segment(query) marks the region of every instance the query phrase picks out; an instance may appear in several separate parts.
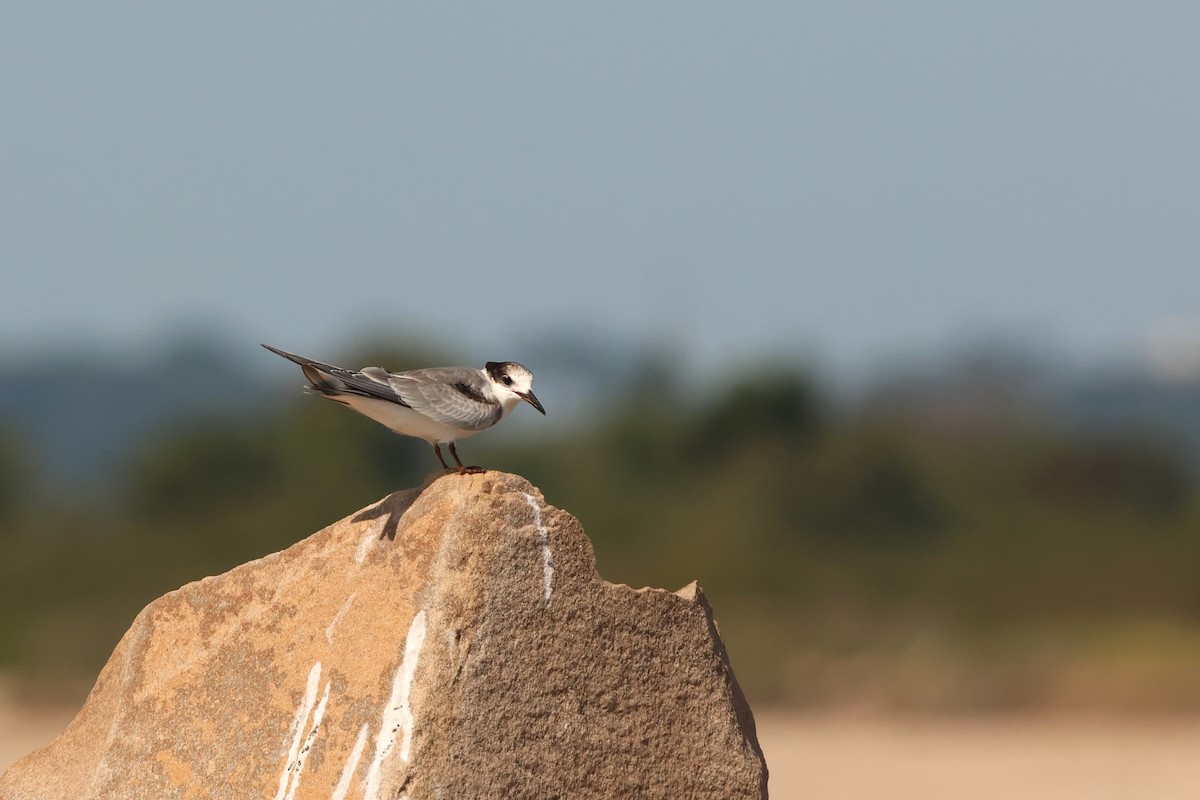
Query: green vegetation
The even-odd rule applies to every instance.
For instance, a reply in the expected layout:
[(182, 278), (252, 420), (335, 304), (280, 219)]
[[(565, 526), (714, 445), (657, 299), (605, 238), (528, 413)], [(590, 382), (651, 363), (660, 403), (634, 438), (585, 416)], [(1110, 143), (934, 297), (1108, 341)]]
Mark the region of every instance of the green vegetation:
[(27, 457), (13, 436), (7, 432), (0, 430), (0, 525), (12, 520), (28, 502), (31, 488), (29, 469), (27, 465)]
[[(943, 430), (912, 416), (832, 410), (806, 375), (769, 380), (750, 374), (691, 408), (669, 383), (637, 381), (605, 416), (567, 436), (522, 441), (501, 431), (470, 442), (472, 460), (529, 477), (554, 504), (578, 515), (594, 541), (602, 573), (611, 581), (676, 588), (697, 577), (712, 598), (735, 665), (751, 699), (812, 705), (849, 704), (928, 709), (1004, 708), (1050, 704), (1151, 708), (1200, 707), (1192, 676), (1200, 665), (1200, 508), (1193, 477), (1169, 448), (1139, 439), (1085, 440), (1027, 421)], [(372, 423), (310, 398), (298, 397), (281, 409), (238, 420), (194, 420), (148, 442), (122, 472), (115, 496), (85, 503), (66, 497), (26, 503), (28, 474), (14, 447), (0, 439), (0, 603), (0, 667), (52, 679), (96, 670), (140, 607), (166, 590), (280, 548), (396, 489), (421, 482), (434, 460), (425, 444), (392, 436)]]

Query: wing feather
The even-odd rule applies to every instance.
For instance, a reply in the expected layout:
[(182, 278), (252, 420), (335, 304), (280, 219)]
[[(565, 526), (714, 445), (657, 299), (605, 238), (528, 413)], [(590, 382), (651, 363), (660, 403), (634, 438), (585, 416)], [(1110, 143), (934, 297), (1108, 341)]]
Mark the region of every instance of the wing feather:
[(432, 368), (391, 375), (389, 386), (406, 405), (440, 423), (469, 430), (482, 430), (496, 424), (502, 416), (502, 407), (487, 390), (486, 380), (479, 371), (463, 368)]
[[(380, 380), (364, 372), (357, 372), (314, 362), (312, 366), (316, 367), (319, 371), (332, 377), (339, 385), (332, 387), (335, 393), (348, 392), (385, 400), (407, 406), (409, 405), (394, 390), (389, 382)], [(314, 383), (314, 387), (321, 391), (327, 388)], [(377, 368), (367, 368), (369, 370), (387, 373)]]

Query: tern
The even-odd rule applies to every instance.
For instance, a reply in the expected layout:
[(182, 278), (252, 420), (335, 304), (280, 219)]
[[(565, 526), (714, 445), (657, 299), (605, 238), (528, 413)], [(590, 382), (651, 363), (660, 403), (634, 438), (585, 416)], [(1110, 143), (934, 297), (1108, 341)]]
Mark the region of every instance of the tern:
[(263, 344), (264, 348), (299, 365), (310, 385), (306, 389), (346, 406), (399, 434), (422, 439), (430, 443), (444, 468), (451, 469), (442, 456), (441, 445), (447, 444), (460, 474), (484, 472), (482, 468), (464, 466), (456, 451), (455, 442), (497, 425), (523, 400), (545, 415), (545, 410), (531, 389), (533, 375), (525, 366), (515, 362), (487, 362), (483, 369), (456, 367), (429, 368), (393, 373), (379, 367), (349, 370), (300, 356)]

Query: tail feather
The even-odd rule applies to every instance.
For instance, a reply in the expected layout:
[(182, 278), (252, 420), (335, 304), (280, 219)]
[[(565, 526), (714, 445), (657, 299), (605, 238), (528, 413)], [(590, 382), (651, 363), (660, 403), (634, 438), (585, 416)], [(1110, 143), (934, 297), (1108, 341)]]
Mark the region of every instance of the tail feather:
[(301, 365), (303, 374), (309, 381), (313, 389), (325, 395), (330, 395), (343, 392), (346, 387), (345, 383), (333, 376), (321, 371), (310, 362)]
[(311, 364), (313, 360), (290, 353), (266, 344), (262, 343), (262, 347), (303, 367), (307, 364)]
[(345, 390), (346, 386), (341, 380), (323, 370), (329, 366), (305, 357), (290, 353), (263, 343), (262, 346), (270, 351), (299, 365), (306, 378), (310, 383), (313, 390), (325, 396), (331, 396)]

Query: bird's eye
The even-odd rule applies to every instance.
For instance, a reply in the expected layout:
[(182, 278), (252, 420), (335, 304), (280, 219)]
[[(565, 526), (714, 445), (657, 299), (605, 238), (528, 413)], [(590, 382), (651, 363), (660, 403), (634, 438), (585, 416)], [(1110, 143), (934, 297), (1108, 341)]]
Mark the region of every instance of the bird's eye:
[(503, 383), (507, 386), (512, 385), (513, 381), (511, 377), (506, 375), (502, 379)]

